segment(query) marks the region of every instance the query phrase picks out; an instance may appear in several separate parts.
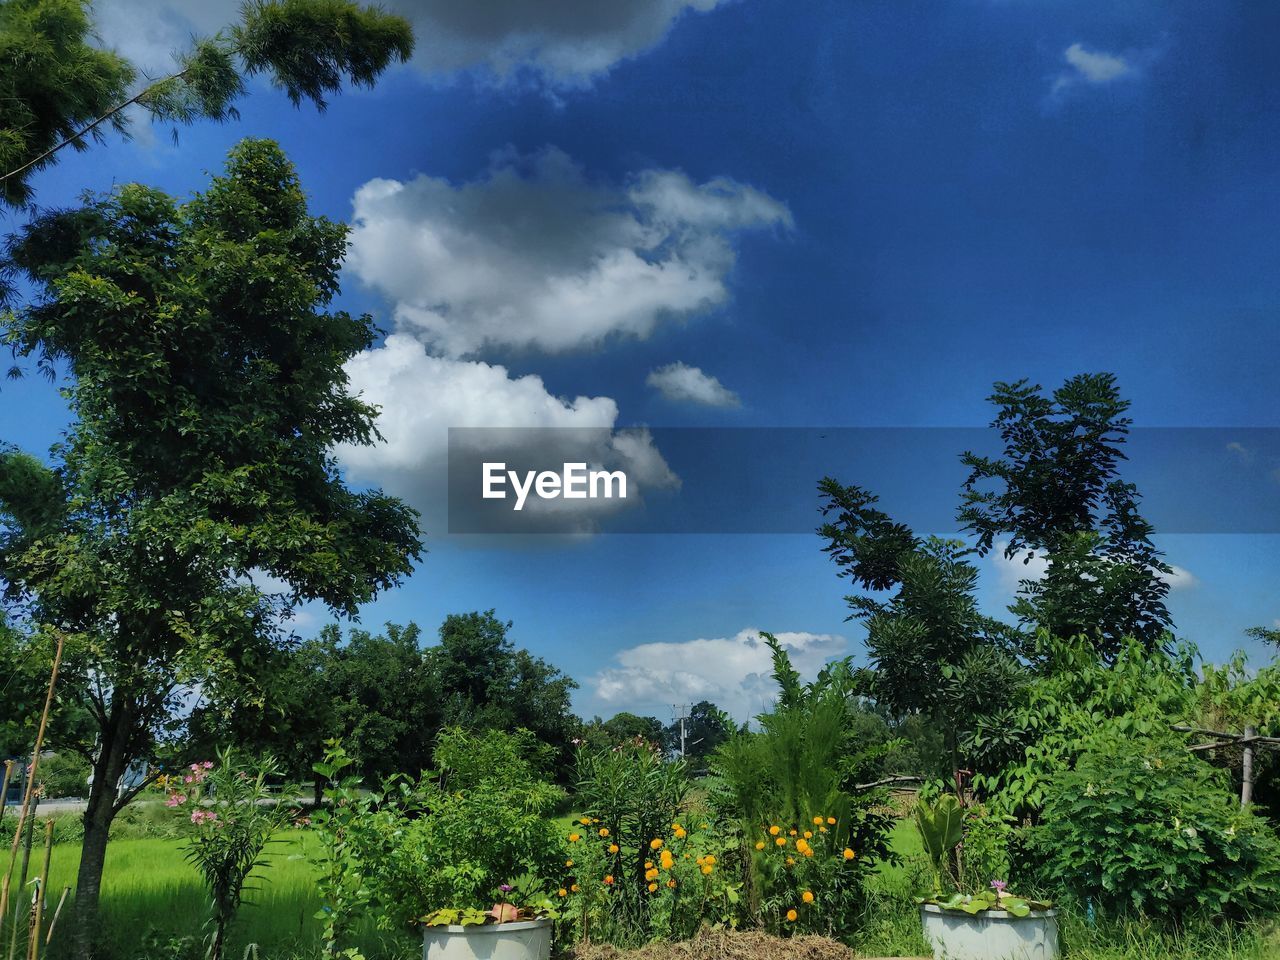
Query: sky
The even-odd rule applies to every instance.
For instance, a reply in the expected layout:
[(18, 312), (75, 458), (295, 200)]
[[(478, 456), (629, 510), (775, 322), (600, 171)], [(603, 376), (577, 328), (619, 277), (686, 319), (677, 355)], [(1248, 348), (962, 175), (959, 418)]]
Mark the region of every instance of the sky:
[[(757, 631), (776, 632), (808, 676), (833, 656), (863, 656), (861, 627), (846, 621), (845, 588), (811, 532), (675, 532), (506, 537), (449, 535), (445, 477), (449, 427), (584, 428), (581, 456), (626, 465), (658, 504), (693, 495), (696, 480), (680, 465), (678, 428), (957, 428), (987, 424), (992, 383), (1027, 378), (1052, 388), (1077, 372), (1114, 372), (1141, 428), (1219, 428), (1152, 480), (1211, 505), (1280, 502), (1280, 458), (1251, 439), (1280, 426), (1280, 269), (1280, 62), (1273, 56), (1280, 6), (1243, 1), (1202, 4), (1093, 0), (628, 0), (602, 5), (589, 0), (400, 0), (419, 37), (415, 56), (371, 89), (344, 92), (321, 114), (254, 80), (237, 122), (170, 130), (136, 121), (132, 138), (69, 157), (33, 180), (40, 205), (69, 205), (83, 192), (137, 180), (186, 196), (200, 189), (242, 136), (274, 137), (297, 165), (314, 211), (353, 224), (341, 306), (371, 313), (387, 336), (348, 366), (353, 386), (382, 407), (379, 447), (336, 451), (351, 483), (381, 486), (423, 509), (429, 551), (411, 579), (361, 611), (364, 626), (415, 619), (428, 633), (450, 612), (492, 608), (514, 623), (511, 637), (580, 681), (574, 705), (586, 717), (626, 709), (668, 718), (673, 704), (712, 698), (743, 720), (769, 702), (768, 659)], [(1265, 662), (1244, 628), (1280, 623), (1280, 535), (1209, 521), (1157, 538), (1174, 568), (1170, 604), (1179, 632), (1218, 662), (1238, 648)], [(240, 1), (98, 0), (99, 37), (158, 77), (190, 38), (234, 20)], [(69, 419), (54, 386), (29, 378), (0, 390), (0, 439), (44, 453)], [(763, 430), (743, 469), (787, 510), (817, 512), (818, 464), (806, 480)], [(1029, 569), (997, 556), (980, 559), (982, 606), (998, 614)], [(887, 509), (907, 509), (930, 469), (878, 490)], [(1217, 467), (1251, 477), (1253, 499), (1239, 501)], [(294, 623), (301, 636), (318, 631), (328, 614), (308, 606)], [(831, 454), (843, 482), (863, 483), (856, 460)], [(935, 497), (955, 498), (953, 479), (940, 471)]]

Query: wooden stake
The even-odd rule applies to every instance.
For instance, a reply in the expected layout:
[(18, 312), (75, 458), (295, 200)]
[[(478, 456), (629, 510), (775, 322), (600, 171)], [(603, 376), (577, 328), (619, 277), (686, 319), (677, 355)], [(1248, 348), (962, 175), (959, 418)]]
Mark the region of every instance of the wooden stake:
[(8, 801), (8, 791), (12, 773), (15, 763), (12, 759), (6, 759), (3, 780), (3, 785), (0, 789), (0, 821), (2, 821)]
[(56, 684), (66, 636), (59, 630), (54, 659), (45, 701), (38, 729), (28, 778), (18, 821), (11, 847), (9, 862), (4, 878), (0, 885), (0, 928), (8, 912), (11, 882), (22, 834), (34, 792), (36, 775), (50, 711), (52, 706)]
[(1247, 807), (1251, 804), (1253, 787), (1254, 744), (1255, 729), (1251, 726), (1246, 726), (1244, 731), (1245, 745), (1243, 751), (1241, 802), (1242, 807)]
[(53, 915), (51, 919), (45, 940), (46, 945), (51, 944), (54, 931), (61, 912), (69, 894), (71, 886), (65, 886)]
[(50, 868), (53, 839), (54, 822), (51, 818), (46, 821), (46, 834), (43, 866), (33, 908), (29, 935), (28, 960), (39, 960), (45, 896)]

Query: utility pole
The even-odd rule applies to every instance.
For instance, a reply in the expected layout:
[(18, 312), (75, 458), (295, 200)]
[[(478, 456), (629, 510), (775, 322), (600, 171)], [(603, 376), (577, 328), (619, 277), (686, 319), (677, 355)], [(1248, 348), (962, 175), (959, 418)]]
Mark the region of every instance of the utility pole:
[(679, 754), (682, 759), (686, 756), (686, 722), (688, 718), (689, 705), (677, 705), (672, 706), (674, 721), (679, 724)]

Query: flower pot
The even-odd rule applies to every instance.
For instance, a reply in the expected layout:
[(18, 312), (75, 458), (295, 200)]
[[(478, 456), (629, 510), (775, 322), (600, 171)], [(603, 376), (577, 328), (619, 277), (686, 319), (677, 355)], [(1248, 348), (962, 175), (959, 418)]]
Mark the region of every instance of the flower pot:
[(551, 919), (533, 920), (468, 926), (456, 925), (424, 927), (423, 940), (423, 960), (548, 960), (550, 954), (551, 932)]
[(989, 910), (972, 915), (960, 911), (946, 910), (932, 904), (922, 904), (921, 912), (924, 935), (931, 945), (936, 960), (1057, 960), (1059, 953), (1056, 910), (1033, 911), (1025, 917), (1017, 917), (1005, 911)]

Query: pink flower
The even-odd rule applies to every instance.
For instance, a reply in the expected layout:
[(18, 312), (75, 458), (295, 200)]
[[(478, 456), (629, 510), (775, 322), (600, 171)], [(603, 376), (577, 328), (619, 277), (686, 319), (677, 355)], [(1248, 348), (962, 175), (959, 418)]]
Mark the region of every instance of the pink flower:
[(214, 765), (212, 761), (204, 761), (202, 765), (204, 769), (208, 770), (212, 769)]
[(166, 801), (166, 806), (171, 808), (180, 806), (185, 803), (187, 798), (184, 794), (178, 793), (174, 793), (169, 795), (168, 799)]
[(208, 824), (212, 825), (216, 823), (218, 818), (216, 813), (208, 810), (198, 809), (191, 814), (191, 822), (198, 825)]

